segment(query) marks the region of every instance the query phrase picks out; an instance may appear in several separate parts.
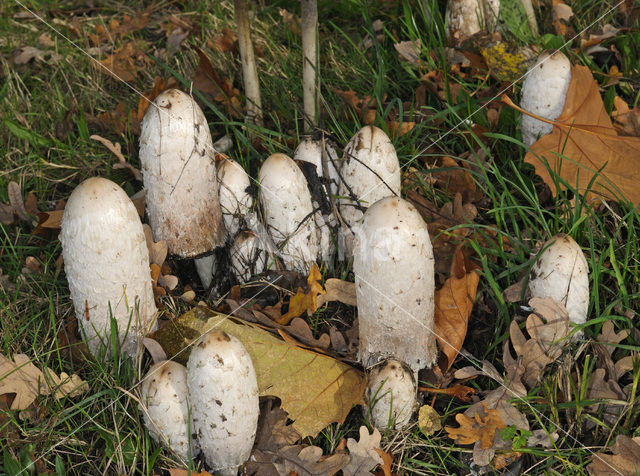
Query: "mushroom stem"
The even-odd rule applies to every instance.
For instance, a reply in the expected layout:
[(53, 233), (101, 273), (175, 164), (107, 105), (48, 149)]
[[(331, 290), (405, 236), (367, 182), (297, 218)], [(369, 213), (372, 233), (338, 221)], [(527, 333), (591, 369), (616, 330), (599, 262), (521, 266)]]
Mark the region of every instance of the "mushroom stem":
[(243, 78), (247, 103), (247, 120), (259, 126), (263, 126), (263, 117), (259, 82), (257, 72), (253, 47), (250, 34), (249, 9), (248, 0), (235, 0), (235, 13), (237, 26), (239, 47), (243, 73)]
[(531, 0), (521, 0), (522, 5), (525, 11), (530, 30), (534, 37), (540, 36), (539, 35), (538, 25), (536, 19), (535, 14)]
[(301, 13), (303, 64), (303, 95), (305, 122), (306, 128), (313, 129), (317, 123), (317, 116), (319, 93), (319, 73), (318, 50), (318, 25), (317, 0), (301, 0)]

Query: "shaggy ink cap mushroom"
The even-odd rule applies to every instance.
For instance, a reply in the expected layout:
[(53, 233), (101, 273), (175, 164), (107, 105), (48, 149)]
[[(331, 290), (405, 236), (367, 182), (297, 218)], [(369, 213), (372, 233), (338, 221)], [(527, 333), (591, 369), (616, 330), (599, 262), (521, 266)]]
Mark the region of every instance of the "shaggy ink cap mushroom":
[(267, 269), (268, 263), (268, 254), (264, 245), (256, 234), (249, 230), (238, 232), (230, 248), (230, 264), (231, 270), (237, 282), (241, 284), (249, 281), (251, 277), (261, 273)]
[(341, 198), (338, 205), (341, 216), (345, 224), (341, 231), (347, 257), (350, 256), (353, 246), (353, 235), (366, 208), (380, 199), (391, 196), (399, 196), (401, 188), (400, 166), (395, 149), (388, 136), (380, 129), (374, 126), (365, 126), (354, 135), (345, 147), (340, 167), (341, 180), (339, 186), (339, 194)]
[[(546, 119), (553, 120), (557, 119), (563, 111), (567, 93), (571, 80), (571, 65), (567, 57), (560, 51), (553, 53), (548, 51), (541, 54), (525, 76), (521, 93), (521, 107), (525, 110)], [(524, 114), (521, 119), (521, 131), (524, 144), (528, 147), (532, 146), (540, 137), (552, 132), (554, 126)]]
[(435, 286), (433, 250), (426, 224), (416, 209), (409, 202), (397, 197), (387, 197), (373, 204), (366, 212), (356, 234), (353, 265), (357, 300), (359, 329), (359, 359), (366, 368), (385, 358), (394, 358), (406, 363), (416, 375), (419, 370), (434, 365), (438, 354), (434, 331), (434, 296)]
[(228, 235), (233, 238), (243, 226), (245, 218), (250, 211), (253, 204), (253, 198), (248, 191), (251, 184), (249, 176), (243, 168), (237, 162), (227, 158), (225, 158), (218, 162), (217, 169), (217, 175), (219, 186), (219, 200), (222, 211), (223, 218)]
[(146, 427), (153, 439), (167, 447), (181, 458), (184, 463), (189, 462), (189, 456), (194, 457), (198, 455), (197, 439), (189, 439), (189, 409), (186, 367), (174, 361), (166, 360), (153, 364), (141, 382), (141, 401), (140, 406)]
[(155, 241), (166, 240), (170, 253), (182, 258), (194, 258), (224, 244), (226, 236), (219, 200), (214, 153), (210, 131), (204, 113), (190, 95), (176, 89), (170, 89), (157, 96), (154, 106), (149, 107), (142, 122), (140, 141), (140, 157), (146, 194), (146, 204), (150, 223)]
[(191, 429), (197, 436), (201, 452), (210, 468), (217, 473), (223, 475), (236, 475), (239, 467), (247, 461), (250, 455), (256, 435), (259, 409), (257, 378), (250, 356), (240, 341), (235, 337), (219, 330), (212, 330), (196, 341), (187, 363), (187, 384), (191, 402)]
[(532, 298), (550, 298), (564, 305), (569, 315), (570, 322), (577, 324), (586, 323), (589, 303), (589, 287), (588, 264), (581, 248), (570, 235), (558, 234), (548, 240), (544, 245), (541, 252), (531, 270), (528, 285), (528, 290)]
[(417, 385), (412, 371), (406, 364), (394, 359), (388, 359), (378, 364), (369, 371), (365, 397), (368, 407), (368, 412), (371, 422), (377, 429), (384, 430), (388, 428), (400, 429), (408, 425), (417, 406)]
[(280, 153), (269, 156), (263, 164), (259, 172), (260, 193), (259, 198), (265, 224), (268, 232), (279, 251), (279, 255), (284, 265), (285, 269), (307, 274), (317, 259), (319, 248), (319, 242), (313, 214), (314, 210), (311, 197), (304, 174), (290, 157)]
[(123, 189), (108, 179), (95, 177), (86, 180), (75, 188), (68, 200), (62, 217), (60, 238), (66, 275), (77, 321), (84, 340), (93, 354), (97, 354), (104, 344), (107, 352), (111, 352), (111, 316), (117, 321), (119, 339), (122, 351), (132, 357), (137, 355), (140, 339), (155, 327), (156, 308), (154, 298), (149, 267), (149, 255), (142, 224), (135, 207)]

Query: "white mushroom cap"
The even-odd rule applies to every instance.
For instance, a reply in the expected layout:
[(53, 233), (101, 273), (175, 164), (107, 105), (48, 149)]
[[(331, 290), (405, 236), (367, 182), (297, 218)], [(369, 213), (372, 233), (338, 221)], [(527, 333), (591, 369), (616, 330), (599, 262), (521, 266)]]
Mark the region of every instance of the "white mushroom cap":
[(263, 211), (266, 227), (273, 241), (280, 250), (279, 255), (283, 262), (286, 269), (300, 272), (306, 274), (314, 263), (318, 254), (318, 238), (312, 213), (314, 209), (305, 177), (294, 161), (284, 154), (273, 154), (264, 163), (259, 171), (260, 193), (260, 203)]
[(483, 30), (492, 31), (497, 22), (499, 14), (500, 4), (499, 0), (449, 0), (447, 7), (447, 33), (450, 41), (456, 44), (460, 43), (477, 33)]
[(140, 141), (140, 157), (146, 192), (146, 203), (151, 227), (156, 241), (164, 240), (168, 244), (169, 252), (183, 258), (192, 258), (222, 245), (225, 240), (225, 233), (218, 196), (218, 187), (212, 140), (206, 119), (201, 109), (189, 95), (176, 89), (170, 89), (159, 95), (154, 102), (157, 106), (150, 106), (143, 120)]
[[(563, 111), (567, 93), (571, 79), (571, 65), (567, 57), (562, 52), (558, 51), (553, 54), (549, 52), (543, 52), (538, 58), (535, 65), (530, 68), (523, 82), (521, 97), (521, 107), (532, 113), (550, 120), (556, 120)], [(530, 146), (537, 141), (539, 137), (551, 133), (553, 129), (553, 125), (522, 114), (521, 127), (523, 141), (526, 146)]]
[(589, 288), (588, 265), (581, 248), (571, 236), (564, 234), (557, 234), (546, 242), (541, 253), (532, 267), (528, 284), (528, 289), (532, 298), (551, 298), (565, 305), (571, 322), (578, 324), (586, 323), (589, 301)]
[(81, 333), (91, 351), (96, 354), (103, 344), (110, 353), (110, 315), (117, 321), (122, 351), (131, 356), (137, 355), (139, 340), (154, 327), (156, 310), (151, 281), (148, 250), (141, 221), (133, 204), (122, 188), (105, 178), (94, 177), (84, 181), (73, 191), (66, 205), (61, 224), (60, 238), (68, 283)]
[(338, 185), (340, 181), (338, 173), (336, 168), (339, 163), (339, 159), (337, 153), (328, 141), (324, 141), (325, 151), (327, 155), (327, 175), (323, 170), (323, 140), (314, 140), (309, 135), (300, 141), (294, 153), (293, 159), (308, 162), (315, 165), (318, 177), (324, 177), (330, 181), (330, 186), (327, 191), (335, 196), (338, 192)]
[(353, 136), (345, 148), (340, 169), (342, 180), (339, 185), (339, 195), (343, 197), (339, 201), (339, 208), (342, 218), (349, 228), (342, 230), (348, 256), (352, 248), (353, 233), (358, 222), (362, 217), (364, 213), (360, 208), (366, 208), (381, 199), (389, 196), (400, 195), (401, 186), (400, 167), (395, 149), (388, 136), (380, 129), (374, 126), (366, 126)]
[(191, 410), (192, 430), (197, 436), (202, 453), (207, 463), (213, 470), (222, 474), (237, 474), (238, 467), (245, 463), (249, 458), (256, 434), (259, 411), (258, 391), (256, 374), (250, 357), (243, 345), (237, 338), (219, 330), (212, 330), (203, 336), (195, 343), (187, 364), (188, 388), (192, 406)]
[(433, 328), (434, 322), (434, 257), (426, 224), (416, 209), (409, 203), (397, 197), (388, 197), (377, 202), (368, 209), (355, 237), (354, 260), (353, 264), (358, 308), (359, 338), (359, 358), (366, 368), (387, 357), (393, 357), (406, 363), (416, 373), (422, 368), (433, 366), (437, 357), (437, 350)]
[[(189, 461), (189, 408), (187, 384), (187, 369), (182, 365), (174, 361), (166, 360), (152, 365), (141, 383), (141, 408), (145, 423), (153, 439), (169, 448), (181, 458), (184, 463)], [(198, 453), (197, 440), (191, 439), (191, 456), (195, 457)]]
[(244, 218), (249, 212), (253, 204), (253, 199), (247, 190), (250, 186), (250, 178), (242, 167), (236, 162), (230, 159), (226, 158), (218, 163), (217, 175), (219, 184), (219, 195), (224, 223), (229, 236), (234, 237), (243, 225)]
[(408, 425), (412, 415), (417, 406), (417, 388), (413, 373), (406, 365), (399, 361), (393, 359), (389, 359), (374, 367), (369, 373), (365, 398), (369, 408), (369, 416), (373, 425), (380, 430), (390, 428), (399, 429)]
[(237, 233), (230, 250), (230, 262), (231, 270), (238, 283), (245, 283), (253, 276), (261, 273), (267, 269), (268, 263), (268, 254), (259, 237), (251, 231), (247, 230)]

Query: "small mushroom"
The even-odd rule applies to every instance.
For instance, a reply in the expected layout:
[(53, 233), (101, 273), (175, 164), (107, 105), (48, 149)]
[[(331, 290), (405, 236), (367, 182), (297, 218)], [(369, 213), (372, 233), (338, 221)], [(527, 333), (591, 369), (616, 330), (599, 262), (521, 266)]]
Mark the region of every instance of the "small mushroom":
[(342, 231), (346, 254), (350, 256), (353, 245), (353, 234), (367, 207), (383, 198), (391, 196), (399, 196), (401, 187), (400, 169), (396, 151), (388, 136), (380, 129), (374, 126), (365, 126), (354, 135), (345, 147), (340, 169), (339, 195), (344, 198), (339, 199), (339, 209), (344, 225)]
[(307, 275), (318, 254), (319, 244), (313, 214), (314, 210), (311, 197), (305, 177), (294, 161), (289, 157), (283, 154), (273, 154), (264, 163), (259, 171), (260, 193), (260, 202), (263, 212), (265, 224), (268, 232), (279, 251), (279, 255), (286, 269), (296, 271)]
[(184, 463), (188, 462), (190, 457), (195, 457), (199, 452), (196, 439), (189, 439), (189, 408), (187, 384), (187, 369), (182, 365), (174, 361), (166, 360), (153, 364), (141, 382), (141, 399), (140, 408), (149, 433), (155, 441), (161, 443), (179, 456)]
[(245, 218), (250, 211), (253, 204), (253, 198), (248, 191), (251, 184), (249, 176), (243, 168), (236, 162), (227, 158), (225, 158), (218, 162), (217, 169), (217, 176), (219, 184), (219, 199), (223, 218), (228, 235), (233, 238), (245, 224)]
[(454, 44), (460, 44), (474, 35), (482, 31), (492, 31), (497, 23), (500, 8), (500, 4), (499, 0), (448, 0), (446, 20), (449, 41)]
[(557, 234), (547, 241), (531, 270), (528, 285), (528, 290), (532, 298), (550, 298), (565, 305), (571, 322), (578, 324), (586, 323), (589, 301), (589, 288), (588, 265), (581, 248), (571, 236), (564, 234)]
[(191, 411), (192, 430), (197, 436), (201, 451), (207, 463), (213, 471), (224, 476), (235, 476), (240, 468), (249, 458), (256, 434), (259, 411), (259, 405), (257, 379), (251, 358), (242, 344), (237, 338), (219, 330), (212, 330), (203, 336), (195, 343), (187, 364), (187, 384), (192, 406)]
[(230, 262), (231, 270), (235, 278), (238, 283), (245, 283), (253, 276), (261, 273), (267, 269), (268, 263), (268, 255), (264, 245), (256, 234), (249, 230), (245, 230), (237, 234), (230, 248)]
[(417, 406), (417, 388), (412, 370), (401, 362), (393, 359), (388, 359), (375, 366), (369, 373), (365, 397), (368, 406), (369, 416), (373, 425), (380, 430), (390, 428), (399, 429), (407, 426)]
[(137, 355), (139, 342), (144, 335), (154, 328), (156, 311), (149, 266), (149, 256), (142, 224), (135, 207), (125, 192), (116, 184), (105, 178), (94, 177), (86, 180), (76, 187), (69, 198), (62, 217), (60, 238), (66, 274), (78, 324), (82, 335), (92, 353), (97, 354), (102, 345), (110, 352), (110, 325), (112, 316), (118, 324), (118, 335), (123, 352), (133, 357)]
[[(525, 110), (546, 119), (553, 120), (557, 119), (563, 111), (567, 93), (571, 79), (571, 65), (567, 57), (560, 50), (554, 53), (546, 51), (542, 53), (538, 58), (534, 66), (530, 68), (526, 75), (522, 86), (521, 99), (521, 107)], [(553, 125), (538, 120), (523, 113), (521, 121), (521, 127), (523, 142), (528, 148), (537, 141), (539, 137), (551, 133), (553, 129)]]
[(366, 212), (355, 238), (353, 269), (355, 277), (359, 328), (359, 359), (366, 368), (375, 364), (380, 360), (391, 357), (406, 363), (416, 374), (420, 369), (433, 366), (438, 355), (434, 332), (434, 293), (435, 285), (433, 252), (427, 226), (416, 209), (409, 202), (397, 197), (387, 197), (373, 204)]

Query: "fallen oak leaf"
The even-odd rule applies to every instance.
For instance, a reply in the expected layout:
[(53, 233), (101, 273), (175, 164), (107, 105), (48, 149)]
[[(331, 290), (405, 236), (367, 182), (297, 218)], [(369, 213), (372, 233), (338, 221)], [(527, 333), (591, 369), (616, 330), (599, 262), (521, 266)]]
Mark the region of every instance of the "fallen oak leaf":
[(360, 437), (358, 441), (352, 438), (348, 438), (347, 443), (350, 458), (348, 464), (342, 468), (343, 476), (369, 476), (371, 470), (385, 462), (376, 450), (380, 450), (381, 438), (381, 434), (376, 427), (370, 435), (366, 426), (360, 426), (359, 433)]
[(375, 474), (378, 475), (381, 471), (383, 476), (396, 476), (391, 471), (391, 466), (393, 462), (393, 455), (384, 451), (380, 449), (376, 449), (376, 452), (382, 457), (383, 463), (380, 468), (380, 470)]
[(323, 450), (316, 446), (290, 446), (278, 451), (279, 461), (273, 464), (281, 475), (287, 475), (296, 474), (299, 476), (320, 476), (336, 474), (339, 470), (345, 467), (349, 460), (349, 456), (345, 454), (336, 454), (329, 456), (323, 456)]
[(489, 449), (493, 444), (495, 432), (503, 429), (507, 426), (502, 420), (498, 411), (493, 409), (489, 409), (483, 404), (484, 411), (482, 415), (476, 411), (474, 418), (470, 418), (459, 412), (455, 417), (460, 426), (457, 428), (445, 426), (445, 431), (447, 431), (449, 438), (453, 439), (457, 444), (473, 444), (480, 440), (482, 449)]
[(418, 391), (436, 394), (440, 394), (452, 396), (464, 402), (471, 402), (470, 394), (471, 395), (475, 394), (475, 389), (459, 384), (457, 384), (450, 387), (444, 388), (440, 388), (418, 387)]
[(110, 76), (119, 81), (131, 82), (135, 80), (139, 72), (145, 69), (149, 60), (142, 48), (144, 45), (143, 41), (137, 40), (127, 43), (119, 48), (112, 54), (97, 63), (99, 71)]
[(300, 287), (295, 296), (291, 297), (289, 304), (289, 311), (276, 320), (277, 324), (285, 325), (289, 323), (292, 319), (301, 315), (306, 311), (310, 314), (314, 313), (318, 309), (317, 298), (318, 296), (326, 293), (319, 281), (323, 278), (317, 265), (315, 263), (311, 269), (307, 281), (309, 291), (305, 294)]
[(355, 283), (335, 278), (330, 278), (325, 281), (324, 288), (326, 292), (317, 296), (317, 307), (320, 308), (326, 303), (334, 301), (338, 301), (342, 303), (353, 307), (357, 306), (357, 300), (356, 296)]
[(579, 193), (583, 194), (589, 191), (608, 199), (620, 200), (621, 195), (636, 205), (640, 203), (640, 188), (636, 186), (640, 178), (640, 167), (637, 167), (640, 154), (640, 138), (618, 135), (610, 120), (599, 92), (598, 86), (589, 69), (583, 66), (572, 66), (572, 78), (567, 94), (563, 112), (554, 122), (527, 112), (513, 103), (506, 95), (502, 95), (502, 101), (514, 109), (537, 119), (554, 125), (553, 132), (542, 137), (531, 147), (524, 160), (534, 166), (536, 172), (556, 195), (558, 184), (552, 174), (558, 175)]
[(635, 476), (640, 473), (640, 445), (630, 437), (625, 435), (618, 435), (615, 442), (611, 448), (612, 454), (606, 454), (601, 452), (593, 455), (592, 459), (587, 468), (591, 476)]

